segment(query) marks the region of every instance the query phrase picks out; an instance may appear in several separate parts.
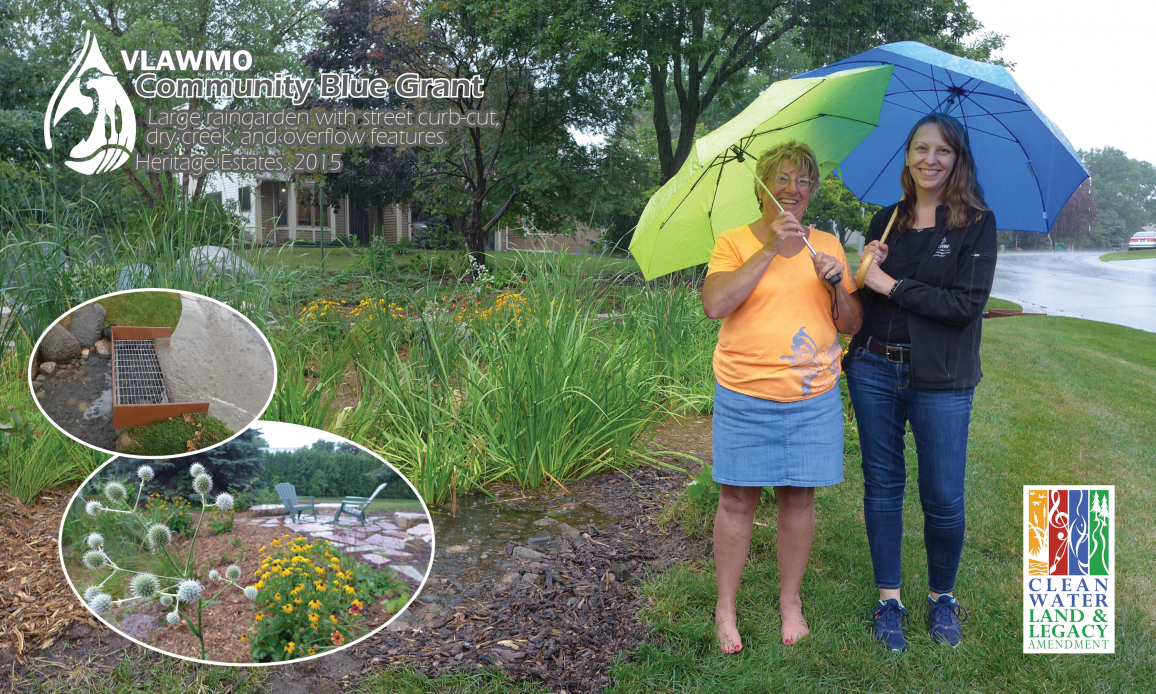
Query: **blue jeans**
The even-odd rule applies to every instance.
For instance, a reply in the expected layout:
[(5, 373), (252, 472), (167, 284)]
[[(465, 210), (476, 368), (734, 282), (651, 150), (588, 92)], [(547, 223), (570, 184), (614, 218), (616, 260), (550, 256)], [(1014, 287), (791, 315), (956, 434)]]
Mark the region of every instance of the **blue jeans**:
[(877, 589), (899, 589), (901, 584), (901, 547), (906, 469), (904, 457), (905, 421), (910, 421), (917, 451), (920, 499), (924, 515), (924, 537), (928, 563), (928, 582), (931, 592), (946, 593), (953, 591), (959, 566), (965, 527), (964, 505), (966, 449), (974, 388), (943, 390), (918, 389), (908, 386), (910, 365), (890, 362), (887, 358), (858, 347), (847, 368), (848, 387), (858, 424), (864, 476), (864, 512)]

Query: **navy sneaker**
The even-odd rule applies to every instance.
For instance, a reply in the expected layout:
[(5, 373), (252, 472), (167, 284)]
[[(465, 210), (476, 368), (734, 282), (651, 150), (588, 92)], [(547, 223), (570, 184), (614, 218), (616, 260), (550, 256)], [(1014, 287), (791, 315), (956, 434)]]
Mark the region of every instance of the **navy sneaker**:
[(872, 611), (872, 617), (874, 621), (874, 637), (893, 652), (904, 652), (908, 649), (903, 629), (903, 621), (907, 619), (908, 613), (899, 601), (893, 598), (885, 601), (880, 600), (878, 604)]
[(928, 612), (929, 634), (933, 642), (944, 645), (957, 646), (961, 639), (961, 624), (968, 620), (968, 613), (966, 609), (955, 601), (954, 597), (948, 594), (942, 594), (936, 602), (928, 596)]

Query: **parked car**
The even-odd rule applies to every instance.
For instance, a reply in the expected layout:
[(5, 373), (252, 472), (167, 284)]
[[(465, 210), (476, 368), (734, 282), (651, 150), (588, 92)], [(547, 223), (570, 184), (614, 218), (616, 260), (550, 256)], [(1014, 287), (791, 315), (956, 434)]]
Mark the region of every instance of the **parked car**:
[(1129, 250), (1156, 249), (1156, 231), (1141, 231), (1131, 237), (1128, 246)]

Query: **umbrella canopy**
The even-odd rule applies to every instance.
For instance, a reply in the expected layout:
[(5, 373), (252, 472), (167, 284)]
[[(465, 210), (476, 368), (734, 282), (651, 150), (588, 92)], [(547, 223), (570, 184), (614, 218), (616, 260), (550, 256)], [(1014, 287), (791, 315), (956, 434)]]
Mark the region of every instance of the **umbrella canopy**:
[[(827, 174), (877, 126), (886, 87), (891, 81), (891, 66), (878, 66), (847, 70), (819, 78), (783, 80), (772, 85), (735, 118), (697, 141), (679, 172), (649, 199), (629, 247), (647, 280), (708, 261), (716, 238), (725, 231), (751, 222), (760, 216), (751, 169), (758, 156), (774, 145), (792, 139), (809, 144), (819, 161), (822, 175)], [(743, 152), (746, 162), (739, 162), (734, 147)]]
[(891, 65), (895, 67), (880, 114), (879, 127), (842, 161), (836, 172), (860, 201), (881, 205), (894, 204), (901, 196), (900, 174), (904, 164), (906, 138), (917, 120), (932, 112), (945, 112), (966, 125), (980, 183), (1000, 229), (1048, 233), (1057, 215), (1072, 193), (1089, 174), (1064, 135), (1025, 94), (1005, 67), (960, 58), (916, 42), (901, 42), (882, 46), (799, 76), (795, 79), (810, 79), (857, 67)]

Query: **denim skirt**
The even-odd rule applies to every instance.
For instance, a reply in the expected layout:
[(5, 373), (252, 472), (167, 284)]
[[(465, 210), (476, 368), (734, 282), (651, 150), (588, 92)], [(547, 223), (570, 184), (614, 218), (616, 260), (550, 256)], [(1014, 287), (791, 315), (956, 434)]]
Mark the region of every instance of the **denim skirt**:
[(835, 485), (843, 480), (844, 425), (841, 399), (837, 385), (820, 395), (794, 402), (781, 402), (753, 397), (727, 389), (716, 382), (713, 422), (713, 480), (718, 483), (744, 487), (773, 486), (814, 487)]

